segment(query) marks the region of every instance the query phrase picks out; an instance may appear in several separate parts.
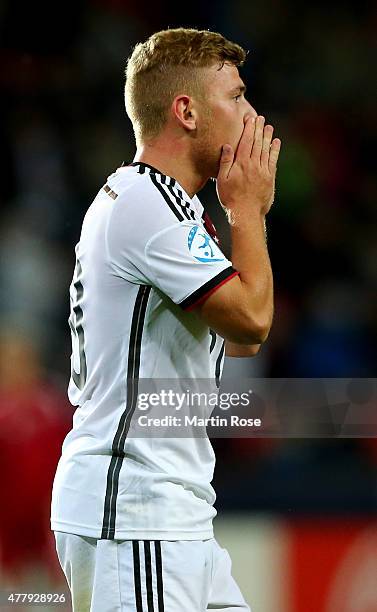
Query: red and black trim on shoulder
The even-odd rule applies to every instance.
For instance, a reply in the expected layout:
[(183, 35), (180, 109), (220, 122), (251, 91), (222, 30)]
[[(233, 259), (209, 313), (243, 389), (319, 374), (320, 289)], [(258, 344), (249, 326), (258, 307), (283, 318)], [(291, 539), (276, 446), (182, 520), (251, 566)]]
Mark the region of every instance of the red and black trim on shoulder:
[(230, 266), (222, 271), (213, 278), (208, 281), (179, 304), (185, 311), (190, 311), (203, 302), (213, 293), (229, 280), (240, 273), (231, 266)]
[(203, 213), (202, 217), (204, 224), (204, 226), (206, 230), (213, 240), (220, 246), (220, 242), (219, 238), (217, 234), (216, 228), (213, 223), (208, 213), (204, 210)]

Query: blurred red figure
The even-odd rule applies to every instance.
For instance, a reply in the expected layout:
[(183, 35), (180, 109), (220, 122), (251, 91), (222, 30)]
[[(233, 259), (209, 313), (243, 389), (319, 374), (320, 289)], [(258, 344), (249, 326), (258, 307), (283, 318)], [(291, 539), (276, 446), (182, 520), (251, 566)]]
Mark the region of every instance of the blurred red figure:
[(37, 353), (29, 340), (19, 336), (7, 334), (0, 337), (0, 465), (2, 500), (0, 507), (0, 572), (2, 583), (23, 584), (35, 579), (34, 573), (53, 581), (61, 576), (49, 528), (49, 510), (52, 480), (60, 454), (62, 442), (70, 426), (72, 411), (68, 406), (64, 395), (52, 384), (44, 381)]

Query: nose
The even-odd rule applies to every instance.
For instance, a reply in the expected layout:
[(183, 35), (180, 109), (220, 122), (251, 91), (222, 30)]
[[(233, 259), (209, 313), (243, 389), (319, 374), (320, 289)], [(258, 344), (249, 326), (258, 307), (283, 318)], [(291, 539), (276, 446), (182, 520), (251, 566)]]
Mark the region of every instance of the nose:
[(249, 101), (247, 104), (247, 106), (246, 113), (252, 117), (258, 117), (258, 113), (257, 112), (253, 106), (252, 107)]
[(250, 115), (250, 116), (255, 118), (258, 116), (256, 111), (248, 101), (246, 99), (247, 106), (245, 110), (245, 115)]

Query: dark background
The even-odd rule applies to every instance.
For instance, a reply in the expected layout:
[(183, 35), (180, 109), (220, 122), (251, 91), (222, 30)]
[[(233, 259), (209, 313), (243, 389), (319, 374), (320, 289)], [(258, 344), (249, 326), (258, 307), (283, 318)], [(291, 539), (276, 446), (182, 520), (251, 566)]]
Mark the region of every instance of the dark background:
[[(147, 4), (121, 0), (53, 3), (8, 2), (0, 3), (0, 135), (1, 139), (0, 224), (0, 473), (7, 500), (0, 508), (0, 565), (12, 574), (27, 562), (50, 557), (48, 522), (50, 488), (63, 437), (70, 426), (72, 410), (64, 396), (69, 377), (70, 337), (67, 321), (69, 305), (68, 290), (74, 263), (74, 251), (85, 211), (106, 179), (122, 162), (133, 161), (134, 147), (132, 128), (123, 108), (124, 64), (135, 43), (161, 28), (183, 26), (216, 30), (250, 50), (248, 60), (241, 72), (251, 104), (272, 123), (282, 142), (275, 203), (268, 217), (268, 242), (275, 279), (275, 319), (269, 340), (254, 360), (229, 360), (226, 367), (234, 374), (270, 377), (375, 377), (377, 247), (376, 237), (376, 50), (377, 6), (367, 2), (280, 2), (274, 0), (186, 3), (171, 2)], [(218, 461), (215, 482), (218, 493), (217, 508), (288, 515), (372, 515), (377, 511), (377, 444), (373, 438), (349, 440), (215, 440)], [(209, 183), (199, 195), (215, 222), (226, 250), (229, 246), (226, 223), (216, 198), (214, 183)]]

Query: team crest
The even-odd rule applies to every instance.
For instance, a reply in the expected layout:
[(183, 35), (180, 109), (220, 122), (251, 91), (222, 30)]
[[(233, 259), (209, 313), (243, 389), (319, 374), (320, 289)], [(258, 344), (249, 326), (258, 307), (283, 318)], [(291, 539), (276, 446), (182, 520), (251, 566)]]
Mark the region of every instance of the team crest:
[(214, 262), (224, 261), (224, 257), (220, 249), (209, 235), (199, 226), (195, 226), (190, 229), (188, 236), (188, 247), (191, 254), (197, 261), (209, 263)]

